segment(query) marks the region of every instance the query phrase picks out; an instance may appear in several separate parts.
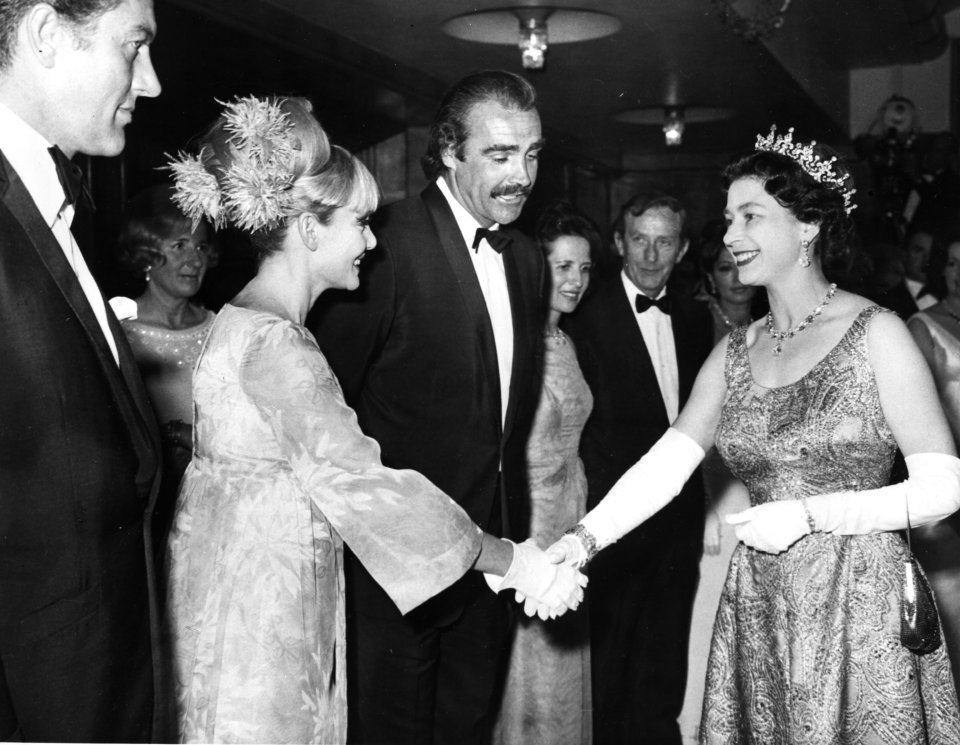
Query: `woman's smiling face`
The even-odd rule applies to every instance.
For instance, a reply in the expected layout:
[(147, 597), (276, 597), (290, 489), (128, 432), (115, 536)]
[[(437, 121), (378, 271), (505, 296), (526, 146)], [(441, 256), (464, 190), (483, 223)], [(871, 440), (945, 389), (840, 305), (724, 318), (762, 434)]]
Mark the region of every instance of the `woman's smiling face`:
[(754, 177), (746, 177), (734, 181), (729, 187), (725, 212), (728, 227), (724, 237), (724, 243), (736, 262), (740, 281), (749, 285), (763, 285), (797, 264), (801, 249), (801, 240), (807, 227), (765, 190), (761, 180)]

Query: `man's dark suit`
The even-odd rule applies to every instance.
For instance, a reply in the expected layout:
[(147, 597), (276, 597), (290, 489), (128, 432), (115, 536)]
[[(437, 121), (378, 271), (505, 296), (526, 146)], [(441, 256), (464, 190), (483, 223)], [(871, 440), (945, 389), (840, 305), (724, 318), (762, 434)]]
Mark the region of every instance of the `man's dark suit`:
[[(419, 470), (459, 503), (479, 526), (493, 533), (525, 539), (528, 525), (524, 449), (538, 393), (543, 265), (539, 250), (519, 233), (502, 255), (512, 309), (514, 350), (509, 399), (504, 425), (494, 336), (484, 299), (463, 236), (440, 189), (433, 183), (420, 194), (379, 211), (374, 229), (380, 245), (364, 262), (360, 290), (350, 295), (327, 293), (315, 310), (312, 326), (358, 417), (362, 430), (380, 443), (386, 466)], [(380, 652), (399, 666), (414, 664), (401, 658), (418, 651), (401, 649), (412, 630), (425, 648), (437, 643), (437, 633), (463, 636), (451, 654), (464, 656), (451, 664), (450, 649), (444, 650), (437, 684), (437, 731), (479, 742), (489, 709), (496, 665), (509, 624), (506, 610), (474, 571), (403, 620), (389, 599), (352, 556), (348, 560), (348, 610), (353, 614), (347, 648), (355, 654), (361, 742), (418, 740), (407, 729), (415, 707), (432, 706), (432, 661), (417, 661), (427, 669), (414, 673), (392, 670), (376, 658)], [(422, 700), (392, 700), (393, 675), (424, 678)]]
[(15, 171), (0, 154), (0, 348), (4, 360), (0, 396), (0, 729), (11, 727), (15, 717), (26, 740), (147, 741), (158, 735), (154, 715), (159, 629), (148, 515), (157, 491), (159, 441), (145, 392), (122, 330), (109, 310), (108, 314), (120, 357), (118, 368), (92, 310), (62, 250)]
[(872, 299), (880, 305), (889, 309), (895, 312), (905, 321), (911, 316), (919, 310), (917, 303), (907, 286), (905, 281), (901, 281), (885, 292), (875, 293)]
[[(677, 723), (684, 696), (688, 635), (703, 540), (704, 498), (702, 479), (698, 470), (677, 498), (641, 526), (599, 554), (591, 564), (589, 593), (596, 743), (681, 743)], [(665, 432), (670, 424), (654, 368), (619, 275), (593, 287), (590, 296), (569, 320), (568, 329), (574, 341), (582, 371), (594, 397), (594, 408), (581, 439), (581, 454), (588, 480), (588, 508), (599, 502), (612, 486)], [(677, 356), (680, 408), (686, 402), (696, 376), (712, 347), (712, 324), (705, 305), (673, 297), (671, 319)]]

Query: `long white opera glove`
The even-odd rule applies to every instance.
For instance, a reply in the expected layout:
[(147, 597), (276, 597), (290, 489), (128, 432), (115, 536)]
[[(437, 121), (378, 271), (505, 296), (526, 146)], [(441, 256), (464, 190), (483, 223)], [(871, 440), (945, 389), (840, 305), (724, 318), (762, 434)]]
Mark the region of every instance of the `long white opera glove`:
[(572, 535), (565, 535), (546, 551), (552, 560), (580, 567), (598, 551), (615, 542), (660, 510), (676, 496), (704, 457), (705, 452), (696, 441), (678, 430), (669, 428), (641, 459), (622, 476), (598, 505), (582, 519)]
[(781, 553), (804, 535), (814, 531), (848, 535), (857, 535), (904, 529), (907, 525), (907, 510), (909, 505), (910, 525), (919, 526), (942, 519), (960, 508), (960, 458), (938, 453), (922, 453), (906, 456), (909, 478), (902, 483), (870, 490), (838, 492), (811, 496), (801, 499), (776, 501), (752, 507), (737, 514), (727, 516), (728, 523), (736, 525), (736, 536), (749, 547), (770, 553)]
[(588, 578), (571, 566), (558, 566), (550, 561), (545, 553), (538, 548), (532, 538), (520, 544), (513, 544), (513, 558), (507, 572), (502, 578), (494, 574), (484, 573), (484, 578), (495, 593), (507, 589), (516, 589), (518, 600), (524, 600), (524, 612), (529, 616), (536, 614), (543, 620), (561, 615), (568, 610), (576, 610), (584, 596), (583, 588), (588, 584)]
[(909, 478), (901, 483), (876, 489), (811, 496), (806, 500), (814, 521), (816, 530), (846, 535), (863, 534), (904, 529), (907, 525), (907, 510), (909, 506), (910, 524), (915, 527), (945, 518), (960, 508), (960, 458), (939, 453), (918, 453), (905, 457)]

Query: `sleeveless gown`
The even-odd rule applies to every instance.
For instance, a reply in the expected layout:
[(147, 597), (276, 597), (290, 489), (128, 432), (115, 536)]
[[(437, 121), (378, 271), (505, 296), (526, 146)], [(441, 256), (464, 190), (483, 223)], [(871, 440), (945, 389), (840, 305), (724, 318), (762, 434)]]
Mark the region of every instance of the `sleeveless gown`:
[[(804, 537), (779, 556), (760, 552), (739, 544), (733, 556), (719, 606), (709, 661), (700, 737), (708, 745), (751, 743), (766, 745), (908, 745), (960, 743), (960, 714), (945, 648), (918, 658), (899, 644), (901, 568), (907, 547), (898, 533), (847, 536), (817, 533)], [(852, 489), (865, 490), (887, 485), (896, 444), (882, 412), (865, 340), (868, 323), (881, 309), (875, 306), (863, 310), (838, 344), (799, 381), (777, 388), (767, 389), (753, 382), (743, 329), (731, 333), (726, 360), (727, 395), (717, 433), (717, 446), (733, 473), (747, 484), (752, 504)]]
[[(588, 745), (591, 741), (591, 715), (589, 638), (586, 605), (551, 622), (520, 616), (515, 633), (494, 741), (498, 745), (565, 745)], [(543, 385), (527, 448), (531, 509), (531, 535), (540, 548), (547, 548), (584, 515), (587, 489), (583, 466), (578, 454), (581, 434), (594, 401), (580, 370), (572, 343), (565, 337), (546, 337)]]

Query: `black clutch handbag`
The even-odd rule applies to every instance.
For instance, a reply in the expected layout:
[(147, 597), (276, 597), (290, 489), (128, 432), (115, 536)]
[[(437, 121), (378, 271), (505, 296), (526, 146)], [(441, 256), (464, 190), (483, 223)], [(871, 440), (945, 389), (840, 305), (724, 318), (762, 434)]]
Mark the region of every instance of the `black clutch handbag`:
[(908, 509), (906, 536), (907, 540), (908, 554), (903, 563), (900, 640), (904, 647), (919, 655), (927, 654), (939, 648), (942, 642), (939, 619), (933, 593), (912, 552), (911, 529)]

